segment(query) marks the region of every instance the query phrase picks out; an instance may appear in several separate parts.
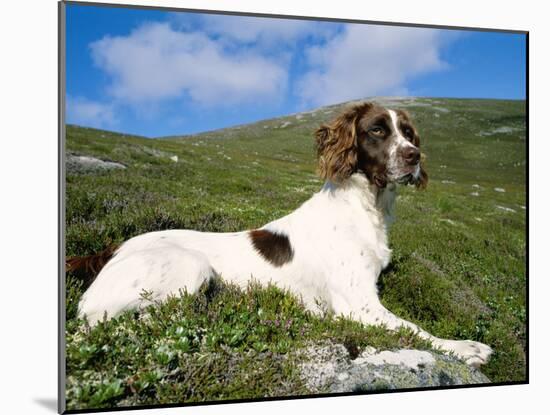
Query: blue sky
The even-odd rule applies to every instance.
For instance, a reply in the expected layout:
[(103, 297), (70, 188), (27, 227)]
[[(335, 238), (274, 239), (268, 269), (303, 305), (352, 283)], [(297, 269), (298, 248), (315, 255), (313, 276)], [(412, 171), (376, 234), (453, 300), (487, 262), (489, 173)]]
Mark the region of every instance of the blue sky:
[(525, 35), (517, 34), (416, 28), (187, 13), (68, 4), (67, 9), (67, 119), (70, 123), (152, 137), (192, 133), (246, 123), (345, 101), (375, 96), (415, 96), (525, 99)]

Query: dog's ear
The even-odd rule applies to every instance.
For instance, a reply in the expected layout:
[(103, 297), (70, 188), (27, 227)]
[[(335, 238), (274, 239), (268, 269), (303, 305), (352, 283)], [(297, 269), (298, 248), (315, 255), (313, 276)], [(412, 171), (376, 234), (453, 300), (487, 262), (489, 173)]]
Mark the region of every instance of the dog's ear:
[(335, 119), (329, 124), (325, 124), (320, 126), (315, 133), (317, 152), (319, 165), (318, 170), (322, 179), (339, 183), (350, 177), (357, 169), (357, 151), (356, 128), (358, 119), (371, 104), (365, 103), (350, 108)]
[(421, 153), (420, 169), (420, 173), (419, 178), (415, 184), (416, 188), (419, 189), (426, 189), (428, 182), (428, 175), (425, 169), (425, 161), (426, 157), (424, 153)]

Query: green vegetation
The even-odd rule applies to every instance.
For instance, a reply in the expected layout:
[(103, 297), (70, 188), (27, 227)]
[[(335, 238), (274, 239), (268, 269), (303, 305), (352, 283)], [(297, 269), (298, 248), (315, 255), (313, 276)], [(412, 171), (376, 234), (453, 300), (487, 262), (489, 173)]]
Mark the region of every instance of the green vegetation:
[[(379, 281), (382, 300), (389, 309), (440, 337), (477, 340), (490, 345), (495, 351), (489, 364), (481, 369), (494, 382), (525, 380), (526, 318), (526, 174), (525, 103), (521, 101), (418, 99), (386, 103), (404, 107), (411, 113), (420, 132), (431, 182), (425, 192), (402, 187), (397, 205), (397, 221), (389, 234), (394, 259)], [(129, 313), (90, 329), (76, 317), (76, 305), (83, 289), (69, 275), (67, 295), (67, 396), (69, 409), (289, 395), (307, 393), (296, 372), (296, 355), (292, 352), (307, 343), (329, 338), (343, 342), (353, 355), (367, 345), (379, 348), (430, 347), (407, 332), (391, 333), (377, 327), (365, 327), (342, 317), (309, 315), (294, 297), (272, 287), (251, 286), (245, 292), (217, 281), (194, 296), (185, 293), (148, 309), (152, 319)], [(257, 227), (292, 211), (322, 186), (316, 175), (312, 133), (319, 124), (333, 118), (341, 108), (334, 106), (315, 111), (197, 135), (154, 140), (68, 125), (66, 153), (91, 156), (124, 164), (127, 169), (66, 172), (67, 256), (94, 254), (111, 244), (151, 230), (182, 228), (210, 231), (234, 231)]]
[[(195, 295), (181, 294), (149, 308), (147, 315), (128, 312), (116, 319), (100, 323), (92, 329), (74, 319), (69, 319), (67, 327), (67, 396), (70, 409), (96, 408), (114, 405), (128, 406), (182, 402), (294, 395), (309, 393), (299, 376), (296, 365), (300, 358), (295, 351), (313, 341), (331, 340), (344, 344), (352, 354), (368, 345), (384, 349), (395, 347), (429, 348), (429, 344), (416, 338), (412, 332), (404, 330), (398, 333), (389, 333), (381, 327), (362, 327), (359, 323), (330, 315), (316, 317), (307, 312), (295, 297), (273, 286), (261, 287), (253, 283), (244, 291), (220, 281), (214, 281)], [(77, 297), (72, 297), (69, 304), (72, 310)]]

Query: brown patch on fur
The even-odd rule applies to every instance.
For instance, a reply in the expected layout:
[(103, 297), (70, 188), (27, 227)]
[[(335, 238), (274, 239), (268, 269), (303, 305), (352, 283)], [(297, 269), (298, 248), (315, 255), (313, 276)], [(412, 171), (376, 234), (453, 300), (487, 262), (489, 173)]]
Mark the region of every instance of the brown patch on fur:
[(260, 229), (250, 231), (249, 234), (253, 245), (257, 252), (267, 261), (276, 267), (280, 267), (292, 260), (294, 253), (288, 237), (282, 234), (272, 232), (268, 230)]
[(78, 257), (71, 257), (66, 259), (66, 272), (71, 272), (78, 278), (83, 281), (83, 288), (85, 289), (90, 286), (93, 281), (100, 271), (115, 254), (119, 246), (116, 244), (112, 244), (99, 253), (91, 255)]
[(322, 179), (337, 182), (341, 182), (347, 178), (357, 170), (357, 150), (356, 129), (357, 119), (373, 106), (371, 103), (364, 103), (352, 107), (340, 115), (329, 124), (324, 124), (319, 127), (315, 133), (318, 159), (319, 159), (319, 174)]
[[(357, 170), (362, 172), (366, 175), (370, 182), (375, 184), (379, 188), (385, 188), (388, 182), (386, 169), (388, 161), (389, 149), (391, 142), (390, 138), (393, 134), (391, 117), (387, 109), (373, 104), (371, 108), (359, 119), (357, 131), (358, 153), (358, 159)], [(382, 129), (380, 134), (374, 134), (370, 129), (374, 127), (378, 127)]]

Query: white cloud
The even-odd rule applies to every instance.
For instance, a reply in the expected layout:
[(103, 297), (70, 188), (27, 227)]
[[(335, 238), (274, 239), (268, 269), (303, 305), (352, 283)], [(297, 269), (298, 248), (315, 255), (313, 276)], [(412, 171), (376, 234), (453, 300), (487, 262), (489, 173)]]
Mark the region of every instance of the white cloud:
[(207, 105), (232, 104), (246, 102), (258, 102), (281, 99), (286, 92), (287, 82), (287, 62), (263, 56), (249, 49), (224, 50), (222, 44), (200, 32), (187, 32), (175, 30), (169, 23), (149, 23), (139, 27), (126, 36), (106, 37), (91, 44), (92, 56), (96, 65), (108, 73), (113, 78), (108, 92), (118, 100), (131, 103), (148, 103), (181, 96), (187, 94), (196, 103)]
[[(303, 106), (316, 106), (376, 95), (408, 95), (409, 81), (420, 75), (443, 69), (447, 66), (441, 57), (441, 50), (448, 36), (442, 30), (355, 24), (347, 24), (267, 18), (207, 15), (191, 20), (188, 15), (172, 13), (170, 21), (143, 23), (126, 36), (107, 36), (92, 43), (90, 47), (94, 63), (109, 76), (108, 95), (115, 105), (130, 104), (139, 112), (151, 115), (166, 100), (182, 98), (210, 108), (245, 104), (272, 105), (286, 100), (289, 92), (300, 99)], [(102, 111), (97, 107), (97, 118), (103, 117), (105, 124), (113, 115), (112, 106), (104, 106)], [(92, 103), (88, 102), (88, 112), (92, 112)]]
[(74, 97), (68, 94), (66, 104), (66, 114), (68, 123), (98, 128), (102, 128), (116, 125), (117, 121), (114, 109), (111, 104), (106, 104), (90, 100), (83, 97)]
[(443, 43), (442, 32), (434, 29), (348, 24), (345, 30), (321, 46), (310, 47), (306, 52), (308, 63), (311, 68), (298, 83), (298, 94), (305, 105), (321, 105), (378, 95), (403, 95), (408, 93), (406, 82), (415, 76), (443, 69), (447, 66), (440, 56), (440, 50)]

